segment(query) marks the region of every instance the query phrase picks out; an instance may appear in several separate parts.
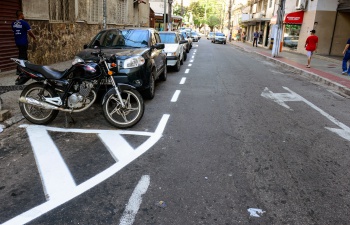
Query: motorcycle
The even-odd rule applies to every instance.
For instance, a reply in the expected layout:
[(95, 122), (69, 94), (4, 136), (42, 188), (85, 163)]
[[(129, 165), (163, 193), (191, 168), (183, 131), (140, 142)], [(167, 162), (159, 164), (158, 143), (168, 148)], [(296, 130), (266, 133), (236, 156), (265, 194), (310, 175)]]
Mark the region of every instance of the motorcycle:
[(23, 85), (30, 79), (37, 81), (26, 86), (20, 94), (19, 105), (22, 115), (29, 121), (35, 124), (45, 125), (53, 121), (57, 117), (59, 110), (68, 113), (81, 112), (87, 110), (96, 101), (98, 91), (105, 85), (113, 85), (104, 94), (102, 102), (103, 115), (109, 123), (118, 128), (128, 128), (133, 126), (141, 120), (144, 112), (144, 102), (142, 97), (138, 91), (133, 86), (115, 82), (113, 75), (118, 69), (116, 63), (115, 56), (111, 56), (108, 60), (102, 51), (99, 41), (95, 41), (95, 45), (100, 51), (90, 53), (98, 58), (100, 62), (85, 62), (80, 57), (75, 57), (70, 68), (63, 71), (59, 71), (46, 66), (33, 64), (26, 60), (10, 58), (18, 64), (19, 75), (16, 81), (16, 85)]

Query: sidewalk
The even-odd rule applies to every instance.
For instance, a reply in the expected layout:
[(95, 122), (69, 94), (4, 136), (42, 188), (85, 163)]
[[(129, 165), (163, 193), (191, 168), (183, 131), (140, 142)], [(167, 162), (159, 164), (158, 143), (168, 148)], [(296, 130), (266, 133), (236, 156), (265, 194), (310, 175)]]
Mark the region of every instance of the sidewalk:
[[(0, 73), (0, 119), (6, 119), (3, 121), (0, 120), (0, 134), (3, 129), (8, 127), (18, 122), (24, 118), (21, 113), (19, 108), (18, 101), (21, 92), (25, 85), (20, 86), (16, 86), (15, 83), (16, 78), (17, 78), (15, 69), (14, 71), (9, 71)], [(62, 71), (70, 67), (72, 60), (68, 60), (70, 61), (61, 62), (50, 65), (51, 67)]]
[(253, 47), (251, 42), (232, 41), (227, 43), (246, 51), (258, 54), (264, 58), (291, 70), (294, 72), (303, 76), (306, 76), (317, 81), (333, 87), (340, 93), (350, 96), (350, 76), (346, 76), (341, 74), (342, 70), (341, 66), (342, 64), (342, 57), (332, 57), (322, 56), (315, 54), (312, 58), (311, 64), (311, 68), (306, 68), (307, 60), (306, 54), (302, 54), (283, 49), (282, 52), (280, 52), (278, 57), (272, 57), (272, 50), (266, 48), (259, 45), (257, 47)]

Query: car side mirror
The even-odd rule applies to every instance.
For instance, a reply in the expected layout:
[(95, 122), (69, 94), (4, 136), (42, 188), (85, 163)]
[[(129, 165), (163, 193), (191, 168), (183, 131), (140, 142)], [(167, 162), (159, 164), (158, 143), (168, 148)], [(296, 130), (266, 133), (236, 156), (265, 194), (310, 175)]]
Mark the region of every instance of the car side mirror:
[(188, 43), (188, 40), (182, 40), (181, 39), (180, 44)]
[(159, 49), (164, 49), (165, 47), (164, 43), (158, 43), (154, 45), (150, 48)]
[(95, 40), (93, 45), (97, 47), (100, 47), (101, 45), (99, 40)]
[(84, 44), (83, 48), (86, 49), (88, 48), (88, 45), (86, 44)]

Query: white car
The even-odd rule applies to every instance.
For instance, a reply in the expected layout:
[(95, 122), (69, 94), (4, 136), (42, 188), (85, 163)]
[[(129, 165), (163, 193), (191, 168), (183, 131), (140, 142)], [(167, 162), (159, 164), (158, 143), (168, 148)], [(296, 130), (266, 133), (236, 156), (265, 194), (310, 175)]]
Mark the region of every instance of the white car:
[(184, 44), (188, 42), (187, 40), (181, 40), (180, 34), (178, 32), (172, 31), (164, 31), (159, 33), (161, 39), (161, 43), (164, 43), (165, 47), (163, 50), (166, 53), (167, 57), (167, 66), (174, 66), (176, 71), (179, 71), (182, 64), (183, 64), (184, 58), (184, 51), (187, 52), (184, 49)]

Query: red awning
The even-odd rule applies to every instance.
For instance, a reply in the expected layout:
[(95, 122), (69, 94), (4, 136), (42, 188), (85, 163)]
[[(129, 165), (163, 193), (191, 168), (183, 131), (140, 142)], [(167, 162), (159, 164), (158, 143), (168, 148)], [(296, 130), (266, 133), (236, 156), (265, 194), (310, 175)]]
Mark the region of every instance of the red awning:
[[(298, 12), (294, 12), (286, 14), (284, 18), (283, 23), (288, 24), (302, 24), (304, 15), (304, 11), (296, 11)], [(273, 16), (270, 21), (270, 24), (276, 24), (277, 22), (277, 16)]]
[(284, 19), (284, 23), (287, 24), (302, 24), (304, 15), (304, 11), (296, 11), (298, 12), (293, 12), (285, 15)]

